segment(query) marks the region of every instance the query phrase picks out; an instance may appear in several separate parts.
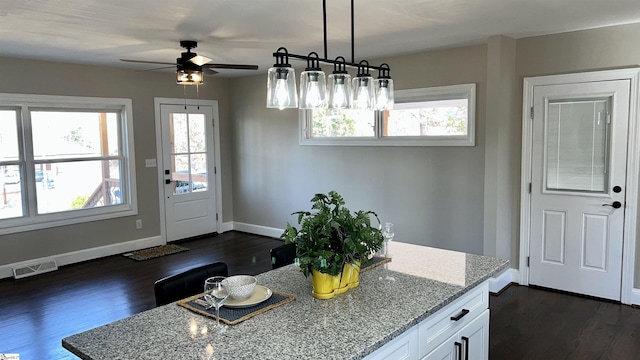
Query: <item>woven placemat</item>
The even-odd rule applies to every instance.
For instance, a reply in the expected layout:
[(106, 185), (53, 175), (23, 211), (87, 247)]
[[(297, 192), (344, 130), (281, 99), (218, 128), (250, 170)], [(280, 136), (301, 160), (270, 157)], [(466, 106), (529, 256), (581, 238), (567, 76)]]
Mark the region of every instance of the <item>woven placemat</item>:
[[(263, 302), (254, 306), (243, 308), (229, 308), (224, 306), (220, 308), (220, 321), (230, 325), (234, 325), (274, 308), (286, 304), (296, 299), (293, 295), (272, 291), (271, 297)], [(179, 301), (178, 300), (177, 304), (199, 314), (216, 319), (216, 312), (215, 308), (208, 309), (204, 306), (200, 304), (204, 294), (199, 294)]]
[(389, 257), (374, 256), (363, 264), (361, 266), (361, 270), (359, 271), (363, 272), (374, 268), (389, 262), (393, 259)]

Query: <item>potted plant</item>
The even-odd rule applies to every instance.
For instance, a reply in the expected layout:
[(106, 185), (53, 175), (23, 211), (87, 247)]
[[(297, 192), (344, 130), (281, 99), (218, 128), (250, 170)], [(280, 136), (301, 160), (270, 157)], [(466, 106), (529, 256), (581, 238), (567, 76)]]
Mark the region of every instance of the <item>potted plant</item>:
[[(318, 298), (331, 298), (337, 293), (345, 292), (349, 287), (357, 286), (357, 276), (359, 272), (359, 263), (382, 246), (383, 238), (379, 229), (371, 226), (371, 214), (379, 221), (376, 213), (371, 211), (360, 211), (352, 213), (348, 208), (344, 207), (344, 199), (336, 191), (331, 191), (327, 194), (315, 194), (312, 200), (312, 211), (299, 211), (292, 214), (298, 216), (299, 229), (288, 223), (282, 236), (286, 243), (294, 243), (296, 247), (296, 261), (305, 277), (312, 276), (314, 287), (313, 295)], [(355, 276), (355, 283), (351, 278)]]

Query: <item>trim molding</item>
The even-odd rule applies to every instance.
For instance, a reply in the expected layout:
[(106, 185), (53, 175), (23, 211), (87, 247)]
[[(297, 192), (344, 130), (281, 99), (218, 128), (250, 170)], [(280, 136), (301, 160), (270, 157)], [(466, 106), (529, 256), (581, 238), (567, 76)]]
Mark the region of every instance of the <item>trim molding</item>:
[(245, 232), (265, 236), (275, 238), (280, 238), (285, 229), (274, 228), (251, 224), (237, 222), (233, 222), (233, 230)]
[(58, 266), (62, 266), (103, 257), (109, 256), (156, 246), (164, 245), (165, 243), (161, 235), (152, 237), (134, 240), (125, 242), (86, 249), (29, 260), (0, 266), (0, 279), (12, 277), (13, 275), (12, 269), (15, 267), (20, 267), (41, 262), (48, 260), (55, 260)]
[(501, 273), (489, 279), (489, 292), (493, 294), (499, 293), (509, 285), (513, 282), (517, 283), (520, 277), (519, 273), (517, 269), (510, 268), (505, 270)]
[(221, 225), (219, 233), (222, 233), (234, 230), (234, 223), (232, 222), (222, 222)]

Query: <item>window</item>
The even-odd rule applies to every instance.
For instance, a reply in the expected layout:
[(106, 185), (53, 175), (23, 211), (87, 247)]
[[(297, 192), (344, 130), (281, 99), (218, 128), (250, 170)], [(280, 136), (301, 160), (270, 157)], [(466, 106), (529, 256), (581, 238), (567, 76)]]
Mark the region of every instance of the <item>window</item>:
[(310, 145), (355, 145), (378, 146), (475, 146), (475, 84), (458, 85), (418, 89), (400, 90), (395, 91), (395, 105), (392, 111), (322, 110), (302, 110), (300, 120), (301, 144)]
[(131, 116), (131, 101), (127, 99), (116, 99), (0, 94), (0, 233), (9, 233), (136, 214), (132, 121)]

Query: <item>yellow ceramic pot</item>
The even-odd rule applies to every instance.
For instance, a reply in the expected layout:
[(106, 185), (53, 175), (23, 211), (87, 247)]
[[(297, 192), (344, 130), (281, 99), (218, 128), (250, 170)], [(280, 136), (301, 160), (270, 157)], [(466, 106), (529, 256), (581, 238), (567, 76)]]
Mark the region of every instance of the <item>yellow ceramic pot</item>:
[(354, 264), (345, 264), (345, 266), (349, 265), (350, 269), (350, 275), (349, 282), (348, 284), (349, 288), (354, 288), (358, 286), (359, 286), (359, 276), (361, 263), (362, 262), (358, 261)]
[(341, 278), (340, 275), (333, 276), (328, 274), (322, 273), (312, 269), (312, 278), (313, 290), (312, 294), (315, 298), (322, 299), (329, 299), (335, 296), (336, 292), (335, 290), (339, 287)]

